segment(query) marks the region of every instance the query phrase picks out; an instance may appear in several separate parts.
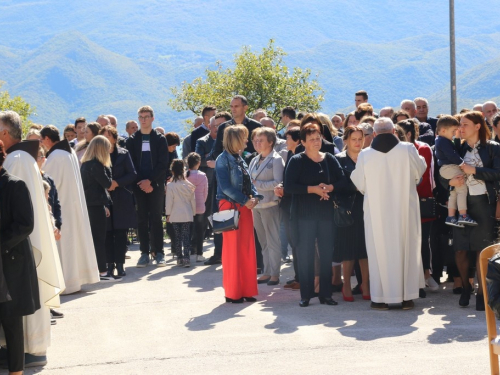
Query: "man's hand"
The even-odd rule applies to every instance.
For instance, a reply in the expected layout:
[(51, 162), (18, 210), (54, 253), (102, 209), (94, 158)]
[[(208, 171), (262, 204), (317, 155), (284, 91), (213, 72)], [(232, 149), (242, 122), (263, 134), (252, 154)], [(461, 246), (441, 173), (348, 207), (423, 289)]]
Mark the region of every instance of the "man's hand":
[(215, 163), (216, 165), (215, 161), (211, 160), (208, 160), (207, 162), (207, 166), (210, 168), (214, 169), (215, 167)]
[(109, 191), (113, 191), (118, 187), (118, 183), (114, 180), (113, 180), (111, 185), (109, 189), (107, 190)]
[(55, 228), (54, 231), (55, 240), (58, 241), (59, 241), (61, 237), (61, 233), (59, 229), (57, 228)]
[(110, 212), (108, 208), (106, 207), (105, 206), (105, 211), (106, 217), (110, 217)]
[(146, 193), (149, 193), (153, 191), (151, 184), (151, 181), (146, 179), (139, 182), (137, 184), (140, 188), (140, 189)]

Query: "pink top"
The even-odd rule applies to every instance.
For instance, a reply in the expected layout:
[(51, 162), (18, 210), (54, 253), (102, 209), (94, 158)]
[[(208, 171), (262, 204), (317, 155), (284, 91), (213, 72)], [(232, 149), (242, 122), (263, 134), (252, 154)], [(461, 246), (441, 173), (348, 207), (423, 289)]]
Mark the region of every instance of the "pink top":
[(190, 182), (196, 187), (195, 193), (196, 205), (196, 214), (201, 214), (205, 213), (205, 204), (208, 194), (208, 180), (205, 173), (198, 170), (190, 170), (187, 179)]

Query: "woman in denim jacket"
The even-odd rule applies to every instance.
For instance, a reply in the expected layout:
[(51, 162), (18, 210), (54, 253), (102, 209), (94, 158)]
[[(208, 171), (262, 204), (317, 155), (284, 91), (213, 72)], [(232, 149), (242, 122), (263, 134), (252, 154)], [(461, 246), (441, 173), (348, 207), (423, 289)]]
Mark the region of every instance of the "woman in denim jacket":
[(260, 198), (251, 181), (247, 166), (241, 157), (241, 154), (245, 148), (248, 141), (248, 129), (240, 124), (224, 128), (223, 144), (224, 150), (217, 159), (215, 169), (217, 177), (217, 196), (220, 211), (236, 208), (239, 212), (239, 229), (223, 233), (223, 249), (222, 254), (223, 276), (223, 286), (225, 290), (226, 302), (241, 303), (245, 300), (249, 302), (257, 301), (254, 297), (258, 292), (256, 277), (256, 259), (252, 209), (258, 204)]

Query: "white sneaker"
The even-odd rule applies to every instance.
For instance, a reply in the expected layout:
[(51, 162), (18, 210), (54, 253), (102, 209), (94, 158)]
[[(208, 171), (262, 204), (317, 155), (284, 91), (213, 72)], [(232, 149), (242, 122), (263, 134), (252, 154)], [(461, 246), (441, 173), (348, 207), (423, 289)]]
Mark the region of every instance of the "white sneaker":
[(196, 262), (203, 262), (207, 259), (201, 255), (197, 255), (196, 258)]
[(429, 277), (429, 278), (425, 280), (426, 286), (430, 291), (436, 291), (439, 289), (439, 285), (437, 283), (433, 278), (434, 277)]

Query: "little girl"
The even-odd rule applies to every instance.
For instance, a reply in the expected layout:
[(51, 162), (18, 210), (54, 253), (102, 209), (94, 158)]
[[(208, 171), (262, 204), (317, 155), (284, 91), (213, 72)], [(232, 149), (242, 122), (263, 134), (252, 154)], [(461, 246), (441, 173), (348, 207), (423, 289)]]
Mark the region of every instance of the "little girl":
[(179, 159), (175, 159), (171, 164), (172, 180), (167, 184), (166, 203), (165, 213), (166, 213), (167, 222), (172, 224), (174, 232), (172, 243), (172, 249), (177, 257), (177, 266), (190, 267), (191, 233), (192, 222), (196, 211), (195, 186), (185, 179), (184, 172), (184, 165), (183, 161)]
[(205, 173), (198, 170), (201, 163), (201, 158), (199, 154), (192, 152), (186, 158), (188, 167), (189, 169), (186, 176), (189, 182), (191, 182), (195, 187), (196, 212), (195, 212), (192, 236), (192, 244), (196, 253), (196, 262), (206, 261), (203, 255), (203, 242), (205, 235), (205, 231), (207, 227), (207, 222), (204, 214), (205, 212), (205, 204), (208, 194), (208, 180)]

